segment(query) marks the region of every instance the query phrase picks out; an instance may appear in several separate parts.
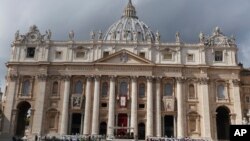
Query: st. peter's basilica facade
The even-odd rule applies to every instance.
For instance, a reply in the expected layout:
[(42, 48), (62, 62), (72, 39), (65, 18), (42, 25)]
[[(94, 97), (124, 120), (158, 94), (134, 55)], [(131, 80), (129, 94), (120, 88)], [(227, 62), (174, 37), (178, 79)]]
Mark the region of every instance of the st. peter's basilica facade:
[[(121, 18), (111, 26), (104, 35), (101, 31), (91, 32), (89, 41), (75, 41), (73, 30), (69, 34), (69, 38), (63, 41), (52, 40), (52, 34), (49, 29), (43, 35), (35, 25), (30, 27), (29, 31), (25, 34), (16, 33), (12, 48), (11, 58), (7, 64), (8, 72), (6, 76), (7, 87), (2, 101), (3, 109), (0, 128), (2, 134), (8, 134), (18, 136), (38, 136), (49, 135), (53, 136), (79, 134), (88, 136), (105, 135), (109, 138), (117, 136), (121, 137), (127, 135), (140, 139), (147, 137), (161, 137), (165, 136), (182, 138), (187, 136), (192, 138), (221, 139), (228, 139), (229, 124), (242, 124), (244, 118), (247, 114), (248, 105), (250, 100), (250, 94), (247, 101), (245, 94), (250, 93), (250, 87), (247, 80), (243, 88), (240, 82), (242, 67), (237, 64), (237, 46), (233, 37), (227, 37), (217, 26), (208, 37), (203, 34), (197, 35), (197, 43), (190, 44), (182, 42), (180, 33), (176, 33), (176, 41), (169, 43), (162, 42), (160, 32), (153, 33), (146, 24), (138, 19), (134, 5), (129, 1)], [(247, 77), (250, 73), (246, 70), (244, 79), (250, 79)]]

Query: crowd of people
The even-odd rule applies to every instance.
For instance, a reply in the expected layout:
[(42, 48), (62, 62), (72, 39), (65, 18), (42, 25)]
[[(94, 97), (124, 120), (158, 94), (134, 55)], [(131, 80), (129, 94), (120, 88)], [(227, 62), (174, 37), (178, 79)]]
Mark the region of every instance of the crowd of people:
[[(67, 136), (62, 136), (58, 137), (54, 136), (37, 136), (35, 137), (35, 141), (107, 141), (106, 136), (99, 135), (97, 136), (92, 136), (74, 135), (65, 135)], [(144, 140), (147, 141), (211, 141), (208, 139), (201, 139), (203, 138), (198, 139), (194, 139), (187, 137), (183, 138), (165, 137), (148, 137)], [(11, 139), (14, 141), (27, 141), (27, 139), (23, 139), (14, 137)], [(131, 138), (125, 138), (127, 139), (134, 140)], [(134, 139), (135, 141), (138, 139)], [(111, 140), (115, 139), (113, 138), (114, 139), (109, 139)], [(119, 139), (121, 139), (120, 137)]]
[(164, 137), (149, 137), (151, 138), (147, 138), (146, 141), (211, 141), (208, 139), (200, 139), (202, 138), (198, 139), (193, 139), (188, 137), (182, 138), (178, 138), (170, 137), (172, 138)]

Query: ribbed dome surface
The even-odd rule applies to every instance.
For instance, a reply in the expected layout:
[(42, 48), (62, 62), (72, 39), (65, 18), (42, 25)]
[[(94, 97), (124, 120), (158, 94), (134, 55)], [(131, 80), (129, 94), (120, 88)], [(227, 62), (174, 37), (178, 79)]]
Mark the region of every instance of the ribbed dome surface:
[(110, 27), (106, 33), (104, 37), (104, 40), (108, 40), (125, 41), (123, 40), (130, 41), (154, 41), (155, 38), (154, 35), (147, 25), (141, 21), (140, 21), (136, 15), (136, 11), (130, 0), (127, 6), (124, 11), (122, 18), (116, 22), (112, 25)]

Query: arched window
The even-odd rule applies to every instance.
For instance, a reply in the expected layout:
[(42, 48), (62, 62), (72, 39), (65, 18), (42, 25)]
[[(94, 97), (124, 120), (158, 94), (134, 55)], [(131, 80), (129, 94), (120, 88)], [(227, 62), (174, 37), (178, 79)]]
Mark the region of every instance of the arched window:
[(189, 99), (195, 99), (195, 93), (194, 86), (195, 85), (191, 84), (189, 86)]
[(128, 86), (127, 82), (121, 82), (120, 85), (120, 95), (122, 96), (126, 96), (128, 91)]
[(218, 85), (217, 89), (217, 93), (218, 99), (225, 99), (225, 91), (224, 86), (225, 85), (221, 84), (219, 85)]
[(52, 92), (53, 95), (57, 95), (58, 93), (58, 82), (57, 81), (53, 83)]
[(83, 89), (83, 85), (82, 81), (79, 80), (79, 82), (78, 80), (75, 86), (75, 93), (78, 94), (82, 94)]
[(139, 86), (139, 97), (141, 98), (145, 97), (145, 84), (144, 83), (140, 83)]
[(108, 83), (107, 82), (103, 82), (102, 85), (102, 93), (101, 93), (103, 97), (106, 97), (108, 94)]
[(22, 94), (24, 96), (28, 96), (30, 92), (30, 81), (29, 80), (25, 80), (23, 83)]
[(173, 89), (172, 84), (168, 83), (166, 83), (164, 87), (164, 96), (172, 96), (173, 92)]

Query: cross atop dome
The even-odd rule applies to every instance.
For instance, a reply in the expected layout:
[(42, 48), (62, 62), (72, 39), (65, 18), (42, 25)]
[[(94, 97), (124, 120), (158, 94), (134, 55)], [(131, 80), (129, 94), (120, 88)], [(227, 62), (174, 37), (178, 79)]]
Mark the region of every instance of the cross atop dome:
[(123, 17), (129, 17), (134, 18), (138, 18), (136, 15), (136, 10), (134, 6), (133, 5), (131, 0), (129, 0), (129, 1), (125, 9), (124, 10)]

